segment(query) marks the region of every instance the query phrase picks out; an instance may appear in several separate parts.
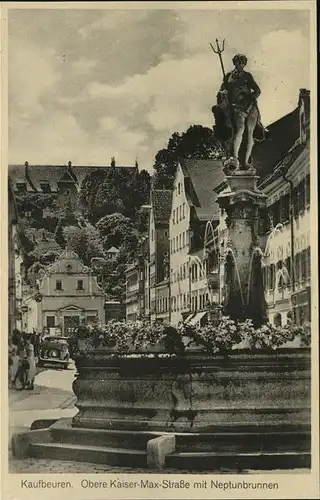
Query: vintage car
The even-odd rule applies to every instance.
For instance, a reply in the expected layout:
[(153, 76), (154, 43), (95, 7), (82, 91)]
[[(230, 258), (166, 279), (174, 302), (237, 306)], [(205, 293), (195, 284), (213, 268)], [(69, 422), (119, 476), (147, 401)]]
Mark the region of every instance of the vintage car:
[(50, 335), (45, 337), (44, 337), (41, 344), (38, 362), (38, 365), (49, 364), (53, 364), (58, 366), (62, 366), (64, 369), (68, 369), (70, 358), (68, 337), (54, 336)]

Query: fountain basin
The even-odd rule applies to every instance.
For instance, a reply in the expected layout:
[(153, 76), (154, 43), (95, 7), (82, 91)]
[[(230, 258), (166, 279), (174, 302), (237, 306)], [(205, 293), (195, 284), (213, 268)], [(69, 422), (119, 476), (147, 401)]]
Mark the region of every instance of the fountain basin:
[(228, 356), (218, 355), (210, 356), (200, 352), (191, 352), (183, 357), (127, 357), (115, 356), (101, 349), (75, 358), (78, 373), (73, 384), (73, 390), (78, 399), (76, 405), (79, 411), (73, 418), (72, 426), (81, 428), (127, 430), (151, 430), (167, 432), (211, 432), (219, 428), (251, 428), (280, 426), (285, 428), (310, 426), (311, 412), (311, 356), (309, 348), (285, 349), (277, 351), (260, 349), (255, 351), (246, 350), (232, 351)]

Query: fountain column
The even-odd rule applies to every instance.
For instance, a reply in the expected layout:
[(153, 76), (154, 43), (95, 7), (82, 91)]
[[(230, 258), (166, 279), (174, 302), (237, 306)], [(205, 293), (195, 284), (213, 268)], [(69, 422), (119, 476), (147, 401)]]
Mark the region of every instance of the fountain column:
[(246, 170), (232, 170), (225, 167), (224, 171), (226, 175), (225, 179), (227, 187), (218, 197), (218, 203), (221, 209), (225, 210), (227, 217), (226, 222), (228, 230), (228, 240), (224, 255), (226, 292), (224, 303), (224, 313), (236, 320), (252, 319), (258, 327), (267, 320), (267, 311), (264, 297), (261, 259), (262, 253), (259, 247), (258, 236), (258, 229), (260, 208), (264, 206), (266, 201), (266, 195), (256, 187), (258, 178), (254, 169)]

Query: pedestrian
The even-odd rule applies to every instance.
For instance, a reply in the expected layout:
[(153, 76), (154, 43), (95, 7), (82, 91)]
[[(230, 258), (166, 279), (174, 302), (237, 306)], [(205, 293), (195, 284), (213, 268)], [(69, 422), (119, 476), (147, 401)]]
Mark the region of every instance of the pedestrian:
[(34, 390), (34, 382), (36, 374), (36, 362), (34, 354), (34, 348), (32, 344), (30, 343), (27, 347), (27, 358), (26, 358), (29, 364), (29, 367), (27, 371), (27, 381), (26, 388), (30, 390)]
[(18, 370), (19, 369), (20, 359), (19, 355), (17, 353), (17, 347), (13, 346), (10, 353), (9, 354), (9, 387), (12, 388), (15, 386), (15, 381)]

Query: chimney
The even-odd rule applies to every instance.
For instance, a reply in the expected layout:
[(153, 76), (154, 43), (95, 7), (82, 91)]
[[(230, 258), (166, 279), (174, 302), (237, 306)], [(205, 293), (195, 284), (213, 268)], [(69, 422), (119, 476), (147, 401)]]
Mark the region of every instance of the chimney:
[(115, 157), (112, 157), (111, 160), (111, 167), (114, 168), (116, 166)]
[(72, 162), (70, 161), (68, 161), (68, 167), (70, 170), (72, 166)]
[(29, 164), (27, 160), (25, 163), (25, 177), (27, 181), (35, 193), (37, 190), (30, 177)]
[(300, 127), (300, 140), (302, 144), (306, 142), (309, 137), (310, 133), (310, 90), (304, 89), (300, 89), (299, 94), (298, 107), (299, 105)]

